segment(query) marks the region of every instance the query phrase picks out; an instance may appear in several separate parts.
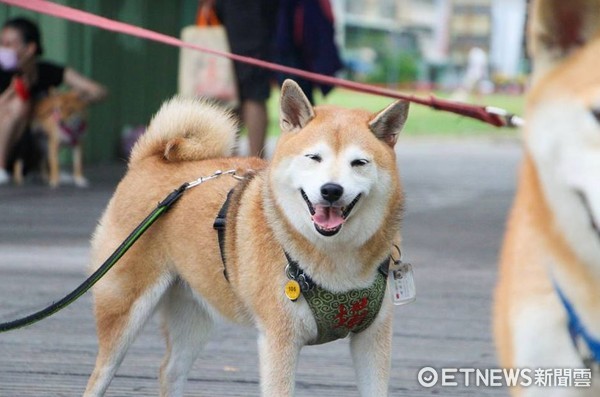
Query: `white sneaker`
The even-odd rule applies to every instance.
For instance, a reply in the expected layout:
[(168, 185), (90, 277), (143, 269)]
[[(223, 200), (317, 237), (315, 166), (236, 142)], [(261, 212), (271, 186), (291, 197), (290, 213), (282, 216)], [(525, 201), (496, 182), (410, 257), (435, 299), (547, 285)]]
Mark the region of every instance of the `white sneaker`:
[(10, 176), (6, 170), (2, 168), (0, 168), (0, 185), (4, 185), (9, 183), (11, 181), (11, 177)]
[(73, 177), (73, 181), (76, 187), (82, 188), (86, 188), (89, 187), (89, 182), (85, 177), (81, 176), (79, 177)]

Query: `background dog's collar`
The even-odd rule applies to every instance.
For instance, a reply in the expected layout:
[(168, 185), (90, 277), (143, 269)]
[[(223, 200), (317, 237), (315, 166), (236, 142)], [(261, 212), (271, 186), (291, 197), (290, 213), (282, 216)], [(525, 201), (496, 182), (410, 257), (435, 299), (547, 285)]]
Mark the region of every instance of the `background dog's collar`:
[[(581, 357), (584, 364), (589, 368), (593, 366), (600, 366), (600, 340), (593, 337), (586, 329), (578, 315), (573, 305), (568, 299), (555, 281), (554, 287), (567, 314), (568, 320), (568, 327), (569, 333), (575, 348)], [(584, 344), (589, 353), (582, 352), (582, 344)]]

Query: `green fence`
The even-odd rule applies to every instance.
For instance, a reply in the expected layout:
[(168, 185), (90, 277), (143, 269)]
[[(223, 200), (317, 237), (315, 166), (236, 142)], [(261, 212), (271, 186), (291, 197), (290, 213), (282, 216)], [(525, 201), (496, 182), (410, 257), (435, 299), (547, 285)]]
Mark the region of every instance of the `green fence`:
[[(101, 162), (112, 161), (120, 156), (120, 137), (123, 126), (146, 124), (163, 101), (177, 92), (178, 49), (160, 44), (73, 23), (52, 17), (44, 16), (6, 5), (0, 5), (0, 24), (10, 17), (25, 16), (38, 22), (42, 33), (46, 59), (70, 66), (106, 86), (110, 92), (108, 99), (102, 103), (93, 106), (90, 113), (90, 126), (85, 144), (86, 162)], [(177, 37), (181, 28), (194, 20), (197, 0), (64, 0), (55, 2)]]

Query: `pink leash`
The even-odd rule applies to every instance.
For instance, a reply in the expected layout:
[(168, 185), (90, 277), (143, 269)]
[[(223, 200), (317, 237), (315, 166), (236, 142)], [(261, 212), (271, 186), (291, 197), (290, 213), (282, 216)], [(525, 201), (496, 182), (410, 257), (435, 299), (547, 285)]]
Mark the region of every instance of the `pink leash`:
[(301, 77), (319, 83), (337, 86), (356, 91), (403, 100), (431, 107), (433, 109), (446, 111), (482, 121), (498, 127), (517, 127), (523, 124), (522, 119), (499, 108), (474, 105), (453, 101), (441, 99), (431, 96), (424, 98), (413, 95), (403, 94), (393, 90), (323, 75), (231, 53), (215, 50), (202, 46), (185, 42), (179, 39), (153, 31), (103, 17), (90, 13), (44, 0), (0, 0), (3, 3), (74, 22), (97, 27), (106, 30), (125, 34), (177, 47), (188, 48), (271, 70)]

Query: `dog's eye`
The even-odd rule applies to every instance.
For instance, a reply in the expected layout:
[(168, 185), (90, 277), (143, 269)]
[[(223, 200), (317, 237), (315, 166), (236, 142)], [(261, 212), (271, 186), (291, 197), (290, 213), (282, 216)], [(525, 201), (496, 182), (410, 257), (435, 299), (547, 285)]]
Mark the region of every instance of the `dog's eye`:
[(322, 157), (320, 155), (316, 154), (307, 154), (304, 156), (312, 160), (317, 162), (321, 162), (322, 161)]
[(356, 159), (351, 162), (351, 166), (354, 167), (361, 167), (366, 165), (370, 162), (368, 160), (364, 159)]

